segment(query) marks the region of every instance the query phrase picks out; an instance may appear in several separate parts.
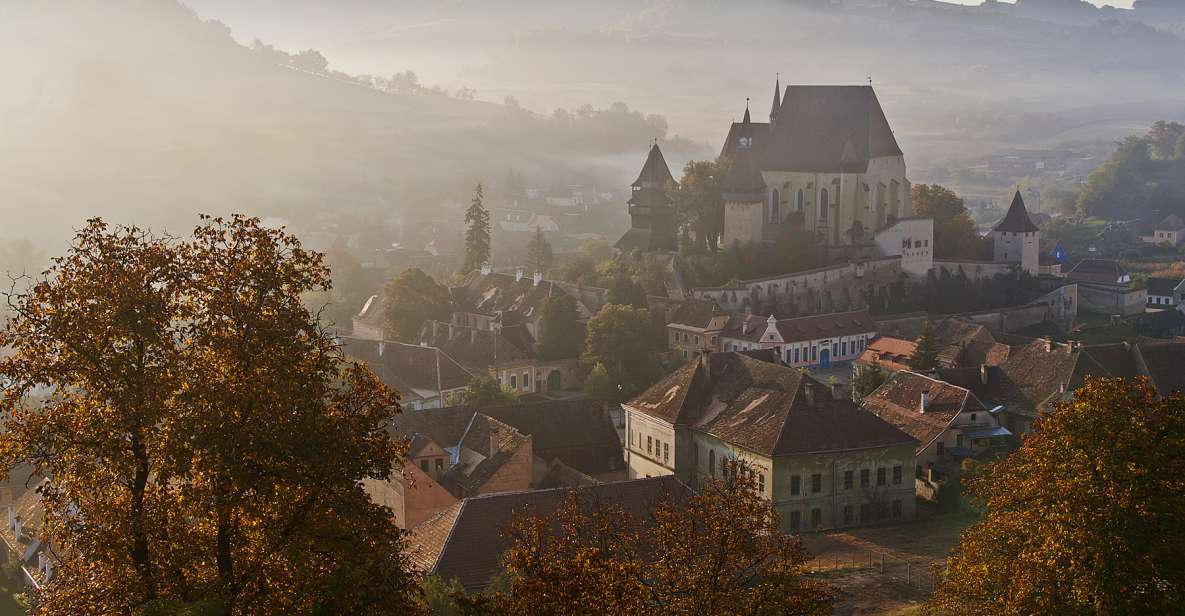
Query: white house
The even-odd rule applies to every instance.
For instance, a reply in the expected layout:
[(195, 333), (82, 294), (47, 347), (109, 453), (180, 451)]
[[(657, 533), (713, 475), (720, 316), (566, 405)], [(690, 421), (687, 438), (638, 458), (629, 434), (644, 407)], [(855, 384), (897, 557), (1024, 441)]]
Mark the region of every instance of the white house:
[(819, 366), (827, 369), (833, 362), (856, 360), (876, 335), (876, 325), (866, 310), (864, 310), (779, 320), (771, 316), (765, 318), (754, 315), (739, 318), (730, 323), (721, 335), (721, 351), (740, 351), (773, 348), (782, 362), (795, 367)]

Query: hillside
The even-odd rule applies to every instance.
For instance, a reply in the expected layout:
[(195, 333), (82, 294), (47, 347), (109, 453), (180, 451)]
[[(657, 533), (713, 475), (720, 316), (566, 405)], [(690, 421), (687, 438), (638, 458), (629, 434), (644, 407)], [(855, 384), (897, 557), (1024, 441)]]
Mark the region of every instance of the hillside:
[[(21, 0), (0, 7), (0, 73), (6, 76), (0, 97), (0, 214), (7, 222), (0, 237), (60, 237), (86, 217), (94, 215), (176, 229), (191, 226), (195, 213), (241, 211), (316, 224), (353, 213), (412, 222), (430, 216), (443, 199), (465, 199), (477, 181), (498, 182), (512, 169), (535, 185), (593, 184), (620, 191), (636, 170), (650, 138), (664, 139), (677, 159), (711, 152), (684, 140), (669, 141), (663, 121), (619, 106), (558, 119), (534, 115), (519, 108), (429, 93), (391, 94), (332, 75), (320, 75), (277, 64), (271, 56), (238, 44), (222, 23), (200, 20), (190, 9), (170, 0), (67, 0), (52, 3)], [(605, 124), (619, 127), (617, 132), (598, 130)]]

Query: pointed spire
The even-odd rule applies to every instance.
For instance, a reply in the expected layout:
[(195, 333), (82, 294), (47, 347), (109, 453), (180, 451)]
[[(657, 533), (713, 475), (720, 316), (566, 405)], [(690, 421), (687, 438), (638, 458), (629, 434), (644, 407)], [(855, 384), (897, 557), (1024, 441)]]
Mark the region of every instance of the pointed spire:
[(744, 124), (751, 124), (751, 118), (749, 106), (750, 106), (750, 100), (747, 96), (746, 101), (746, 106), (743, 121)]
[(1032, 221), (1028, 213), (1019, 189), (1019, 187), (1015, 193), (1013, 200), (1008, 211), (1003, 219), (994, 229), (995, 232), (1003, 232), (1026, 233), (1039, 231), (1039, 229)]
[(770, 120), (773, 121), (775, 117), (779, 112), (781, 107), (780, 72), (776, 77), (773, 101), (770, 113)]

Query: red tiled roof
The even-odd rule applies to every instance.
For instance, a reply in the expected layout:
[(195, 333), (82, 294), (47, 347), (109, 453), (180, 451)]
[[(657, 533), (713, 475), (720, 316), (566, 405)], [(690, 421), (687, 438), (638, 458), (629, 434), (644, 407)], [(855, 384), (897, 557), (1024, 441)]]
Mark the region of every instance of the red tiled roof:
[(913, 438), (871, 415), (860, 411), (850, 400), (832, 398), (828, 387), (802, 372), (743, 353), (712, 353), (679, 370), (628, 403), (631, 408), (673, 424), (691, 427), (714, 435), (732, 444), (763, 454), (773, 456), (826, 451), (854, 450), (912, 443)]
[[(986, 407), (967, 389), (912, 372), (898, 372), (892, 376), (879, 388), (862, 401), (863, 408), (919, 440), (919, 451), (927, 446), (948, 427), (952, 420), (963, 410), (986, 411)], [(922, 391), (928, 393), (928, 403), (925, 412), (921, 412)]]
[(886, 336), (878, 336), (867, 347), (858, 359), (860, 363), (869, 364), (877, 363), (891, 371), (909, 370), (909, 365), (917, 346), (915, 342), (908, 340)]

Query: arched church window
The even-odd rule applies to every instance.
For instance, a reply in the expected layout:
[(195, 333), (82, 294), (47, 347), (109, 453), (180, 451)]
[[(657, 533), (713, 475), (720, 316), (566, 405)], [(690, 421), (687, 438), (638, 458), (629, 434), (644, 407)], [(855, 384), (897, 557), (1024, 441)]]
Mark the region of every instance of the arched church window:
[(818, 219), (823, 221), (827, 220), (830, 201), (827, 189), (821, 189), (820, 194), (818, 215)]
[(802, 212), (804, 205), (804, 192), (801, 188), (797, 192), (795, 200), (795, 212)]
[(771, 197), (769, 211), (769, 223), (775, 224), (780, 222), (780, 197), (778, 189), (774, 189), (771, 194)]

